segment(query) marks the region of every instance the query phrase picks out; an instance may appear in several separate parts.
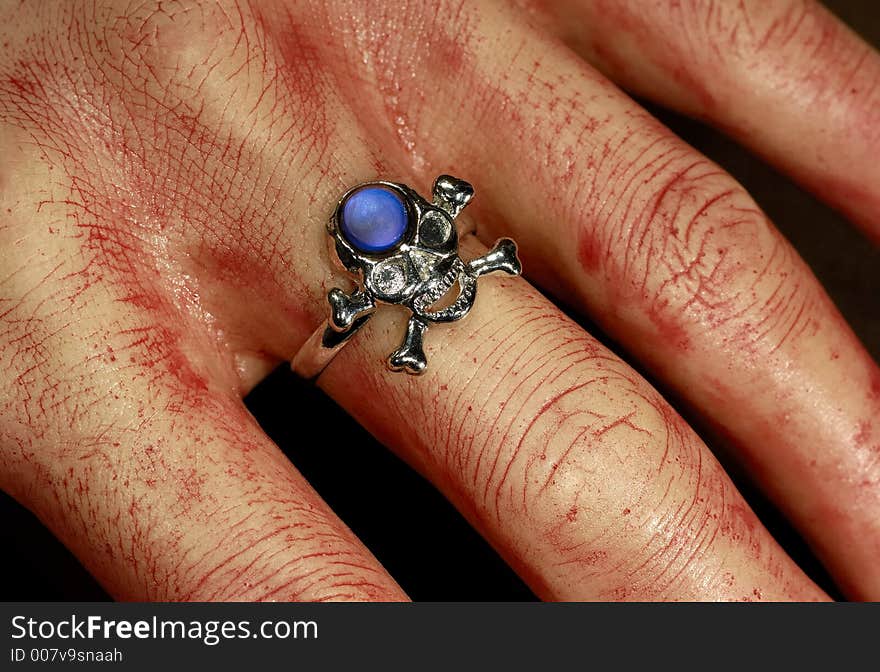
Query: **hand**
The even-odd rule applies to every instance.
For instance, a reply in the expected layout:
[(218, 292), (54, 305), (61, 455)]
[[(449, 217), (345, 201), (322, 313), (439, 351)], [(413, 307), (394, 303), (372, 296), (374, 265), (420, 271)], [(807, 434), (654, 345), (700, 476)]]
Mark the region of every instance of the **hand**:
[(706, 446), (653, 387), (532, 287), (541, 287), (589, 316), (700, 416), (729, 437), (740, 462), (806, 538), (849, 598), (880, 600), (880, 373), (808, 269), (739, 184), (664, 127), (612, 83), (722, 127), (846, 213), (874, 240), (880, 239), (880, 58), (818, 4), (803, 0), (490, 2), (262, 2), (6, 3), (2, 6), (0, 78), (0, 234), (5, 255), (0, 280), (0, 380), (3, 386), (0, 486), (37, 514), (116, 598), (148, 600), (405, 599), (403, 591), (270, 442), (240, 400), (272, 367), (292, 356), (327, 313), (326, 291), (345, 282), (328, 263), (324, 223), (341, 192), (375, 177), (400, 180), (425, 193), (440, 172), (465, 177), (478, 193), (466, 213), (478, 226), (465, 251), (475, 257), (502, 234), (518, 240), (527, 279), (486, 279), (469, 319), (428, 333), (429, 370), (420, 378), (386, 372), (382, 360), (400, 339), (404, 317), (381, 310), (318, 381), (327, 393), (441, 489), (535, 591), (545, 599), (822, 599), (826, 598), (772, 539)]

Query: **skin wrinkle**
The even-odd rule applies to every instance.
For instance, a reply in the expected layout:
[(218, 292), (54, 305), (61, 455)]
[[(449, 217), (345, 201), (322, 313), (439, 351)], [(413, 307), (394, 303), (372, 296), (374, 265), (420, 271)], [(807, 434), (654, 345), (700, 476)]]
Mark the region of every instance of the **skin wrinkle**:
[[(689, 164), (679, 172), (671, 171), (654, 179), (632, 180), (628, 199), (610, 187), (617, 203), (626, 203), (626, 212), (604, 210), (587, 216), (606, 227), (625, 227), (626, 233), (616, 235), (593, 229), (583, 235), (598, 237), (609, 265), (603, 268), (610, 285), (624, 288), (615, 303), (639, 303), (662, 335), (675, 335), (680, 323), (704, 324), (728, 344), (754, 352), (778, 350), (795, 327), (783, 318), (787, 304), (800, 304), (802, 318), (805, 306), (814, 304), (814, 300), (800, 295), (806, 289), (785, 280), (807, 271), (784, 242), (749, 201), (742, 190), (729, 187), (719, 170), (688, 177), (697, 164)], [(785, 250), (778, 262), (755, 275), (752, 271), (763, 259), (777, 257), (777, 248)], [(780, 306), (771, 304), (767, 316), (758, 307), (762, 296), (779, 297)], [(754, 333), (743, 320), (756, 320), (759, 326), (771, 321), (763, 332)], [(688, 350), (691, 340), (683, 336), (670, 341)], [(629, 288), (622, 279), (641, 278), (640, 284)], [(598, 197), (598, 202), (612, 202), (611, 198)], [(772, 292), (765, 289), (766, 284), (776, 285)], [(621, 260), (614, 250), (625, 250)], [(595, 249), (596, 243), (589, 242), (586, 249)], [(726, 250), (736, 250), (736, 254), (726, 254)]]
[[(880, 221), (880, 198), (870, 187), (876, 180), (875, 156), (880, 138), (878, 118), (880, 107), (880, 61), (872, 47), (859, 39), (819, 3), (807, 0), (680, 2), (646, 4), (629, 0), (583, 0), (569, 4), (523, 1), (535, 21), (560, 34), (570, 46), (631, 90), (719, 126), (785, 169), (864, 227), (867, 234), (876, 240)], [(605, 29), (613, 25), (615, 41), (604, 40)], [(778, 123), (755, 122), (776, 116)], [(562, 15), (558, 12), (575, 12), (577, 16)], [(807, 149), (803, 138), (812, 139)]]
[[(430, 355), (440, 370), (466, 371), (473, 357), (495, 374), (488, 378), (471, 378), (457, 396), (434, 395), (432, 384), (422, 386), (405, 379), (390, 381), (379, 372), (359, 369), (353, 382), (345, 359), (360, 360), (360, 350), (374, 350), (372, 331), (340, 354), (342, 365), (327, 370), (321, 385), (334, 390), (341, 371), (348, 371), (340, 401), (362, 422), (434, 481), (543, 597), (554, 599), (560, 586), (568, 586), (568, 598), (589, 594), (590, 599), (683, 599), (724, 572), (712, 564), (735, 539), (747, 544), (751, 557), (787, 586), (785, 558), (754, 533), (760, 527), (713, 459), (706, 465), (699, 440), (658, 396), (599, 345), (585, 336), (573, 337), (577, 327), (561, 316), (535, 331), (523, 327), (546, 310), (542, 300), (532, 294), (492, 317), (474, 314), (466, 351), (446, 348)], [(402, 417), (418, 417), (418, 421), (390, 427), (375, 416), (385, 414), (360, 400), (379, 394)], [(499, 303), (504, 289), (493, 285), (483, 290)], [(516, 379), (514, 388), (497, 388), (497, 380)], [(630, 509), (626, 515), (610, 515), (609, 507), (621, 511), (624, 500)], [(755, 600), (756, 586), (736, 596)], [(528, 543), (528, 539), (532, 530), (540, 541)], [(553, 568), (548, 574), (535, 569), (540, 566)], [(435, 413), (422, 414), (422, 408), (438, 409)], [(630, 496), (616, 494), (623, 487)], [(355, 388), (364, 394), (344, 393)]]
[[(587, 242), (582, 244), (588, 257), (599, 256), (611, 264), (616, 258), (615, 250), (625, 249), (624, 264), (618, 274), (624, 278), (641, 277), (644, 292), (648, 277), (656, 278), (655, 268), (647, 264), (655, 258), (665, 260), (667, 250), (647, 244), (649, 233), (655, 230), (654, 223), (660, 220), (672, 223), (679, 221), (681, 210), (664, 206), (673, 192), (680, 201), (692, 190), (697, 201), (691, 208), (694, 212), (683, 237), (673, 227), (674, 237), (666, 236), (666, 229), (659, 228), (659, 244), (664, 247), (682, 237), (682, 245), (673, 251), (682, 262), (680, 269), (669, 268), (673, 277), (660, 284), (660, 290), (651, 302), (650, 316), (664, 332), (674, 331), (675, 314), (676, 306), (683, 303), (686, 309), (700, 309), (696, 302), (718, 293), (713, 288), (726, 289), (734, 271), (727, 262), (727, 274), (720, 273), (725, 267), (723, 253), (741, 239), (753, 241), (751, 229), (755, 229), (757, 236), (766, 226), (766, 220), (742, 190), (736, 185), (714, 189), (712, 181), (728, 186), (734, 184), (708, 162), (687, 166), (669, 180), (670, 165), (660, 164), (651, 182), (659, 182), (656, 194), (645, 198), (648, 188), (635, 181), (639, 174), (633, 168), (648, 172), (656, 159), (632, 158), (632, 150), (627, 146), (636, 141), (643, 144), (645, 119), (638, 119), (639, 133), (630, 134), (625, 142), (618, 142), (615, 153), (627, 158), (624, 163), (609, 163), (611, 156), (591, 165), (594, 169), (590, 190), (580, 188), (577, 193), (590, 193), (589, 203), (605, 204), (614, 203), (627, 204), (624, 212), (601, 210), (586, 215), (590, 220), (606, 227), (620, 221), (620, 234), (601, 236), (606, 241), (596, 253), (597, 245)], [(658, 127), (657, 140), (672, 153), (669, 161), (679, 154), (691, 162), (691, 152), (676, 142), (671, 140)], [(692, 269), (706, 264), (700, 262), (705, 253), (705, 248), (714, 249), (721, 259), (692, 280)], [(736, 318), (736, 312), (725, 318), (721, 306), (710, 305), (711, 315), (695, 316), (697, 322), (712, 317), (714, 327)], [(700, 218), (722, 223), (718, 230), (711, 228), (699, 238), (694, 231)], [(678, 185), (697, 165), (705, 165), (709, 171)], [(694, 289), (676, 287), (678, 278), (692, 282)], [(589, 236), (597, 235), (593, 229), (585, 228), (582, 233)], [(745, 226), (745, 233), (724, 231)], [(663, 296), (664, 290), (671, 285), (672, 296)], [(792, 329), (783, 329), (782, 341)], [(596, 189), (597, 183), (606, 185), (604, 190)], [(636, 252), (641, 252), (635, 261), (630, 257)], [(582, 219), (584, 215), (579, 213), (573, 220)], [(654, 205), (641, 205), (646, 199)], [(749, 333), (737, 334), (748, 339)], [(749, 265), (740, 261), (744, 270)], [(607, 164), (615, 167), (602, 170)], [(708, 187), (709, 196), (702, 196)], [(536, 142), (524, 138), (530, 145)], [(722, 242), (713, 246), (715, 239)], [(630, 224), (634, 220), (643, 224)]]

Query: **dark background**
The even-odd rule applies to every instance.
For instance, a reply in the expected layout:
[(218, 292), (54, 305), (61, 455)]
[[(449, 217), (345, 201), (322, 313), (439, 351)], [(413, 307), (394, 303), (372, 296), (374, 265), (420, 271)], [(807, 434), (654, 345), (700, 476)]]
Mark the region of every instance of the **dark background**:
[[(335, 511), (368, 546), (414, 600), (529, 600), (535, 597), (440, 495), (369, 435), (317, 389), (298, 381), (283, 365), (255, 389), (245, 401), (258, 421)], [(702, 125), (650, 107), (672, 129), (739, 179), (804, 257), (874, 357), (880, 360), (880, 252), (838, 215), (724, 137)], [(0, 560), (4, 564), (0, 600), (11, 601), (110, 599), (72, 556), (29, 512), (0, 492)], [(833, 595), (834, 587), (800, 539), (748, 483), (739, 478), (738, 485), (772, 533), (807, 572)], [(880, 3), (876, 0), (827, 0), (825, 4), (875, 45), (880, 45)], [(333, 426), (339, 443), (316, 451), (294, 440), (299, 427), (307, 423), (313, 426)], [(601, 338), (599, 330), (582, 320), (590, 331)]]

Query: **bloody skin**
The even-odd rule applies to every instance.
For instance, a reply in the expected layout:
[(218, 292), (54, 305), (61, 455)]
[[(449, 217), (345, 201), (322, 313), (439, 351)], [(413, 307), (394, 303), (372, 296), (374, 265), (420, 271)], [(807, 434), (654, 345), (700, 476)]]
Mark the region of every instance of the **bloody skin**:
[[(581, 12), (579, 22), (553, 15), (553, 3), (531, 3), (534, 18), (554, 27), (572, 47), (636, 92), (722, 127), (764, 155), (862, 225), (866, 233), (877, 240), (880, 217), (877, 164), (880, 61), (873, 49), (855, 36), (819, 4), (810, 2), (678, 3), (670, 5), (623, 2), (588, 1), (569, 4), (569, 10)], [(783, 477), (827, 484), (826, 501), (805, 515), (808, 520), (823, 517), (850, 530), (839, 538), (812, 540), (826, 559), (851, 535), (861, 539), (863, 560), (838, 579), (855, 595), (868, 596), (854, 585), (873, 575), (880, 544), (877, 539), (877, 456), (880, 451), (880, 440), (870, 421), (878, 414), (878, 400), (873, 391), (879, 370), (822, 294), (810, 298), (811, 282), (791, 281), (804, 276), (793, 267), (778, 291), (763, 294), (764, 309), (731, 333), (727, 343), (759, 358), (768, 351), (780, 367), (792, 366), (784, 351), (802, 350), (797, 360), (832, 361), (821, 381), (812, 380), (808, 399), (798, 399), (797, 387), (772, 385), (768, 395), (780, 410), (758, 424), (750, 436), (735, 439), (744, 458), (765, 484)], [(830, 402), (851, 410), (845, 418), (827, 419), (825, 424), (838, 424), (837, 437), (815, 442), (820, 448), (774, 469), (762, 454), (752, 454), (748, 447), (770, 436), (772, 445), (804, 446), (820, 427), (808, 426), (816, 387), (825, 387)], [(680, 385), (689, 389), (688, 397), (710, 396), (718, 407), (754, 393), (754, 386), (737, 384), (719, 371), (701, 384), (688, 375)], [(581, 246), (584, 269), (594, 275), (595, 241), (588, 235)], [(755, 347), (773, 324), (776, 335), (766, 348)], [(610, 26), (623, 29), (611, 41), (603, 38)], [(841, 462), (857, 465), (858, 477), (847, 473)], [(670, 357), (647, 341), (659, 361)], [(764, 259), (773, 260), (776, 246), (763, 252)], [(837, 499), (840, 491), (848, 492), (849, 505)], [(841, 402), (838, 390), (852, 391)], [(827, 444), (835, 446), (829, 460)], [(811, 498), (804, 489), (798, 496)], [(712, 201), (712, 191), (702, 201)], [(730, 428), (733, 420), (720, 422)]]
[[(341, 63), (340, 69), (379, 79), (379, 92), (396, 91), (398, 99), (409, 91), (404, 82), (431, 79), (436, 95), (452, 101), (463, 86), (480, 94), (459, 107), (429, 107), (415, 94), (409, 97), (410, 116), (386, 125), (389, 142), (402, 133), (422, 139), (420, 155), (407, 155), (415, 169), (428, 174), (442, 166), (470, 167), (500, 175), (499, 187), (473, 205), (485, 239), (508, 233), (523, 242), (530, 275), (568, 299), (588, 307), (592, 316), (738, 444), (741, 458), (801, 528), (851, 596), (873, 595), (880, 579), (874, 559), (880, 549), (877, 437), (853, 442), (880, 407), (871, 389), (878, 370), (801, 260), (739, 184), (681, 142), (597, 74), (547, 39), (543, 41), (526, 27), (511, 32), (505, 10), (466, 12), (456, 37), (462, 58), (451, 68), (439, 68), (434, 56), (445, 49), (422, 49), (417, 41), (396, 49), (379, 40), (364, 45), (371, 57), (365, 75), (359, 63)], [(530, 147), (532, 160), (502, 160), (482, 147)], [(362, 109), (380, 119), (385, 97), (377, 93), (362, 100)], [(357, 24), (363, 35), (382, 35), (368, 24)], [(475, 146), (470, 128), (480, 127), (483, 141)], [(852, 557), (839, 561), (839, 548), (853, 548)], [(432, 142), (436, 128), (444, 129), (443, 144)], [(819, 397), (825, 412), (816, 412)]]
[[(0, 100), (5, 156), (15, 156), (4, 177), (11, 194), (2, 229), (4, 248), (15, 250), (5, 272), (2, 359), (10, 395), (3, 400), (3, 487), (25, 503), (74, 550), (115, 597), (145, 599), (405, 599), (404, 594), (373, 557), (333, 515), (258, 428), (239, 400), (235, 352), (273, 350), (264, 339), (239, 345), (242, 335), (282, 333), (316, 316), (303, 313), (309, 295), (285, 269), (289, 239), (278, 238), (285, 183), (324, 157), (332, 124), (323, 122), (318, 81), (308, 58), (287, 64), (275, 55), (264, 63), (265, 97), (258, 90), (249, 101), (270, 122), (239, 137), (229, 118), (221, 124), (204, 96), (213, 67), (240, 67), (254, 54), (246, 39), (263, 36), (258, 16), (251, 34), (217, 6), (172, 17), (157, 5), (129, 17), (118, 17), (112, 3), (27, 6), (7, 26)], [(218, 40), (241, 58), (212, 58), (211, 41)], [(218, 300), (240, 306), (234, 317), (216, 307)], [(282, 145), (273, 164), (263, 144)], [(333, 168), (328, 162), (319, 171), (333, 185)], [(187, 53), (193, 34), (206, 42)], [(316, 297), (321, 281), (310, 277), (308, 286)]]
[(875, 158), (880, 150), (880, 62), (874, 50), (818, 2), (795, 0), (728, 2), (691, 1), (647, 4), (636, 0), (579, 0), (569, 3), (519, 0), (533, 20), (550, 29), (575, 50), (628, 89), (690, 115), (714, 123), (787, 172), (856, 222), (871, 239), (880, 243), (880, 195), (875, 187), (880, 175)]
[[(611, 101), (632, 126), (621, 157), (610, 140), (600, 143), (605, 160), (635, 172), (645, 163), (652, 132), (675, 158), (681, 146), (595, 74), (547, 49), (566, 76), (545, 76), (540, 58), (529, 52), (530, 30), (516, 22), (513, 43), (522, 46), (513, 63), (529, 63), (532, 87), (548, 86), (534, 107), (515, 105), (516, 76), (501, 85), (483, 70), (485, 54), (507, 14), (458, 5), (445, 7), (433, 26), (456, 26), (456, 34), (428, 29), (415, 56), (385, 38), (397, 14), (384, 6), (354, 13), (373, 22), (360, 32), (309, 7), (240, 4), (233, 13), (212, 5), (173, 16), (148, 5), (126, 19), (105, 6), (67, 4), (27, 9), (52, 14), (2, 37), (14, 54), (0, 74), (4, 142), (35, 175), (11, 209), (2, 235), (33, 262), (6, 281), (4, 368), (12, 395), (3, 408), (4, 487), (28, 503), (117, 596), (177, 599), (402, 599), (401, 591), (260, 433), (239, 402), (237, 362), (243, 352), (287, 358), (323, 316), (331, 272), (313, 261), (324, 245), (322, 204), (376, 172), (418, 177), (444, 159), (462, 174), (488, 167), (447, 118), (437, 117), (424, 89), (402, 83), (429, 74), (432, 94), (471, 83), (481, 94), (457, 114), (504, 121), (486, 137), (547, 152), (545, 164), (522, 161), (517, 172), (505, 173), (512, 188), (528, 187), (574, 235), (559, 240), (583, 240), (589, 219), (570, 216), (578, 191), (590, 195), (582, 165), (608, 166), (583, 149), (612, 119), (608, 111), (581, 117), (584, 106)], [(383, 350), (390, 316), (345, 350), (321, 384), (359, 419), (436, 483), (543, 597), (639, 599), (820, 599), (824, 596), (777, 547), (697, 437), (651, 387), (525, 284), (503, 280), (491, 286), (465, 328), (452, 327), (428, 385), (387, 376), (371, 364)], [(531, 241), (537, 278), (571, 284), (577, 297), (614, 323), (611, 300), (582, 280), (604, 272), (612, 232), (596, 239), (596, 269), (552, 280), (535, 231), (516, 230)], [(522, 221), (540, 204), (517, 201), (497, 186), (484, 200), (485, 222)], [(651, 330), (657, 319), (681, 324), (660, 291), (654, 320), (618, 320), (662, 346)], [(748, 209), (748, 229), (766, 250), (789, 248)], [(334, 30), (347, 39), (363, 39), (359, 62), (339, 58)], [(581, 74), (598, 88), (587, 96), (567, 88)], [(736, 233), (707, 253), (746, 247)], [(462, 54), (444, 70), (429, 64), (452, 50)], [(449, 131), (443, 149), (430, 138), (435, 127)], [(843, 342), (839, 362), (852, 362), (854, 346)], [(205, 543), (205, 525), (229, 535)], [(413, 4), (415, 16), (435, 16), (436, 8)], [(558, 257), (572, 270), (584, 254)], [(539, 113), (552, 119), (545, 130), (531, 122)], [(37, 218), (41, 237), (23, 235)], [(670, 206), (661, 206), (645, 222), (654, 222)], [(739, 192), (726, 203), (749, 204)], [(633, 276), (617, 268), (622, 286)], [(664, 202), (680, 193), (672, 183)]]
[[(557, 92), (574, 89), (556, 77), (544, 109), (565, 110), (548, 116), (567, 120), (590, 172), (565, 190), (562, 207), (528, 211), (515, 197), (525, 182), (544, 184), (547, 189), (564, 182), (571, 169), (558, 153), (539, 163), (549, 169), (521, 177), (512, 169), (506, 176), (512, 198), (506, 213), (514, 235), (527, 235), (514, 224), (524, 215), (572, 222), (581, 239), (578, 260), (583, 272), (539, 277), (558, 284), (563, 295), (577, 294), (606, 328), (695, 405), (699, 405), (738, 443), (742, 459), (803, 529), (852, 596), (874, 595), (858, 587), (869, 574), (876, 583), (876, 557), (880, 548), (877, 434), (855, 440), (880, 410), (872, 385), (878, 376), (876, 366), (799, 259), (741, 187), (651, 122), (634, 124), (636, 132), (621, 132), (619, 122), (596, 128), (595, 115), (582, 105), (581, 89), (562, 99)], [(525, 144), (544, 148), (553, 124), (539, 124), (531, 117), (519, 120), (530, 131)], [(838, 548), (853, 544), (860, 550), (852, 566), (834, 566)], [(843, 29), (836, 28), (837, 44), (863, 56), (865, 46), (843, 40)], [(847, 166), (840, 174), (870, 184), (864, 173)], [(877, 125), (859, 124), (869, 148)], [(824, 418), (816, 413), (817, 395), (825, 397), (829, 412)], [(877, 57), (850, 61), (877, 69)], [(621, 104), (618, 114), (632, 117), (635, 111)], [(823, 370), (804, 375), (814, 361)], [(866, 145), (845, 143), (843, 153)], [(593, 129), (585, 140), (579, 128)], [(834, 521), (819, 530), (818, 520)], [(846, 529), (840, 536), (821, 532)], [(812, 111), (814, 121), (826, 118)]]

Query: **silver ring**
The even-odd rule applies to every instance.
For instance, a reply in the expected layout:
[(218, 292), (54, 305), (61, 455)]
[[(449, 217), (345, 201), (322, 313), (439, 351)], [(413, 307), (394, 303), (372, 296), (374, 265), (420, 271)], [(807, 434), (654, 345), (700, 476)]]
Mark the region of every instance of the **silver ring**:
[(291, 369), (304, 378), (315, 379), (345, 344), (370, 320), (379, 304), (403, 305), (411, 311), (403, 342), (386, 360), (389, 370), (423, 374), (427, 365), (423, 344), (424, 335), (430, 324), (456, 321), (465, 317), (474, 305), (479, 276), (497, 271), (519, 276), (521, 269), (515, 241), (503, 237), (484, 255), (466, 262), (459, 255), (459, 239), (464, 233), (457, 230), (455, 219), (473, 198), (474, 188), (465, 181), (442, 174), (434, 183), (430, 203), (406, 185), (387, 181), (368, 182), (355, 186), (343, 195), (327, 225), (333, 255), (357, 285), (350, 293), (334, 287), (328, 294), (329, 316), (292, 358)]

